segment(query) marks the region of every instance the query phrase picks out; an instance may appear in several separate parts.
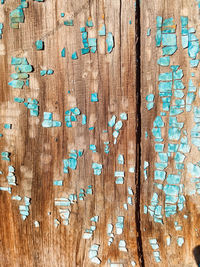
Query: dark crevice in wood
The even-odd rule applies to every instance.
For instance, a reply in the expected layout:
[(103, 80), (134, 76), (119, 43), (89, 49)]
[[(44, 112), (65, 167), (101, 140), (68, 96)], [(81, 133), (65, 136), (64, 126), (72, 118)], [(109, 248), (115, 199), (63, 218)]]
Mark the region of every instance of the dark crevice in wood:
[(139, 262), (140, 266), (143, 267), (145, 266), (143, 253), (143, 248), (141, 232), (141, 223), (140, 204), (141, 182), (141, 73), (140, 58), (141, 54), (140, 43), (141, 32), (140, 27), (140, 0), (136, 0), (135, 21), (135, 40), (136, 62), (136, 77), (135, 81), (136, 91), (136, 124), (137, 122), (136, 129), (136, 163), (135, 184), (136, 188), (135, 201), (135, 220), (137, 235), (137, 247)]

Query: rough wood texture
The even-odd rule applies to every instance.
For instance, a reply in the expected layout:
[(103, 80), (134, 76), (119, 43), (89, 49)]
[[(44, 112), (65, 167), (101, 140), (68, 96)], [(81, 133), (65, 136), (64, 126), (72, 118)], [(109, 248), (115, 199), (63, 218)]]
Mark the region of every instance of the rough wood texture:
[[(135, 190), (135, 174), (128, 172), (129, 167), (135, 166), (135, 153), (136, 141), (135, 137), (136, 125), (135, 54), (135, 7), (132, 1), (109, 0), (103, 1), (64, 1), (48, 0), (43, 3), (29, 1), (29, 7), (24, 10), (25, 22), (20, 24), (20, 29), (10, 29), (9, 24), (9, 13), (18, 6), (19, 2), (7, 0), (0, 8), (1, 20), (4, 24), (3, 35), (0, 45), (0, 70), (1, 129), (3, 136), (0, 141), (1, 151), (9, 151), (11, 155), (11, 163), (14, 167), (17, 180), (17, 186), (13, 188), (12, 195), (26, 196), (31, 198), (30, 214), (24, 222), (19, 213), (18, 202), (11, 199), (11, 195), (6, 192), (0, 192), (0, 244), (1, 266), (67, 266), (72, 267), (93, 266), (88, 257), (88, 252), (91, 245), (95, 243), (100, 245), (98, 256), (101, 260), (101, 266), (109, 266), (108, 261), (120, 263), (130, 266), (132, 260), (138, 262), (134, 203), (126, 212), (122, 204), (127, 202), (127, 187), (131, 186)], [(101, 23), (105, 22), (107, 32), (112, 32), (114, 37), (115, 45), (111, 54), (107, 54), (105, 37), (98, 38), (98, 46), (96, 54), (80, 55), (80, 48), (82, 47), (80, 27), (84, 26), (90, 15), (95, 26), (88, 30), (90, 37), (96, 37)], [(68, 226), (61, 225), (54, 228), (54, 218), (60, 220), (58, 208), (54, 206), (54, 197), (67, 197), (72, 193), (79, 193), (80, 188), (86, 189), (88, 185), (93, 185), (93, 196), (85, 196), (85, 200), (73, 205)], [(14, 89), (7, 84), (11, 80), (9, 75), (15, 71), (11, 63), (11, 56), (25, 57), (34, 68), (34, 72), (30, 73), (30, 88)], [(128, 120), (125, 121), (116, 145), (113, 145), (112, 129), (107, 126), (112, 114), (118, 116), (123, 112), (128, 112)], [(87, 126), (81, 126), (81, 118), (70, 128), (65, 127), (64, 114), (66, 110), (77, 106), (87, 117)], [(78, 169), (63, 175), (63, 159), (67, 158), (71, 149), (84, 149), (84, 156), (78, 159)], [(117, 216), (125, 216), (124, 234), (116, 236), (112, 246), (108, 247), (107, 223), (117, 223)], [(39, 102), (39, 117), (31, 117), (26, 107), (13, 101), (16, 96), (25, 98), (29, 97), (36, 98)], [(53, 112), (53, 118), (62, 121), (62, 127), (44, 129), (42, 125), (44, 111)], [(99, 215), (99, 221), (96, 225), (97, 228), (91, 240), (84, 240), (82, 236), (85, 229), (91, 226), (90, 218)], [(114, 170), (125, 170), (125, 185), (115, 185)], [(6, 186), (6, 179), (8, 163), (1, 160), (1, 186)], [(93, 161), (104, 164), (101, 176), (95, 176), (91, 167)], [(118, 245), (120, 239), (124, 239), (127, 244), (128, 253), (119, 252)], [(43, 39), (45, 47), (44, 51), (36, 51), (35, 41), (39, 39)], [(40, 69), (54, 69), (54, 75), (40, 77)], [(91, 92), (98, 92), (99, 103), (90, 103), (90, 96)], [(117, 165), (117, 157), (119, 153), (124, 154), (125, 160), (125, 166)], [(54, 179), (64, 179), (64, 186), (60, 188), (52, 185)], [(74, 18), (74, 27), (67, 27), (62, 23), (69, 18)], [(108, 155), (104, 153), (104, 141), (110, 141), (110, 151)], [(89, 150), (89, 144), (95, 144), (97, 148), (97, 154)], [(78, 60), (74, 61), (70, 57), (74, 51), (78, 51)], [(12, 130), (3, 129), (4, 123), (12, 123)], [(61, 50), (66, 46), (66, 58), (61, 58)], [(35, 229), (34, 220), (40, 221), (40, 227)], [(92, 132), (87, 129), (92, 126), (96, 127)], [(60, 17), (61, 12), (65, 12), (65, 18)], [(101, 133), (107, 129), (109, 133)]]
[[(169, 0), (134, 1), (128, 0), (85, 0), (81, 1), (47, 0), (40, 2), (29, 0), (29, 8), (24, 8), (25, 22), (20, 24), (19, 30), (10, 28), (9, 15), (21, 2), (12, 0), (5, 0), (4, 4), (0, 5), (0, 23), (4, 24), (0, 41), (0, 131), (3, 135), (0, 139), (0, 152), (6, 151), (10, 152), (10, 163), (0, 158), (0, 186), (7, 186), (8, 165), (14, 166), (18, 186), (12, 186), (12, 194), (0, 190), (0, 246), (1, 266), (34, 266), (49, 266), (86, 267), (95, 266), (88, 257), (89, 250), (92, 244), (100, 244), (98, 257), (101, 261), (101, 266), (124, 267), (133, 266), (133, 260), (139, 266), (193, 267), (199, 265), (199, 195), (190, 193), (194, 189), (187, 163), (197, 164), (199, 152), (191, 139), (191, 131), (195, 126), (193, 108), (199, 106), (199, 68), (191, 68), (187, 49), (182, 49), (181, 38), (181, 16), (187, 16), (189, 21), (188, 26), (196, 29), (196, 37), (200, 36), (199, 27), (199, 8), (196, 0), (179, 0), (173, 3)], [(181, 132), (181, 139), (185, 134), (183, 130), (187, 130), (188, 144), (191, 150), (185, 156), (183, 170), (176, 170), (175, 153), (168, 155), (168, 165), (164, 170), (166, 177), (162, 181), (155, 181), (155, 163), (159, 161), (159, 156), (154, 147), (156, 142), (152, 131), (156, 117), (161, 115), (164, 125), (161, 130), (163, 141), (156, 141), (164, 145), (164, 153), (168, 153), (168, 143), (180, 145), (180, 141), (170, 140), (168, 135), (170, 115), (168, 110), (163, 116), (162, 98), (159, 94), (159, 74), (172, 71), (170, 65), (181, 65), (179, 69), (183, 69), (184, 101), (189, 89), (188, 85), (191, 78), (196, 88), (196, 97), (191, 106), (191, 111), (185, 111), (176, 117), (179, 122), (185, 123)], [(158, 66), (157, 61), (162, 55), (163, 44), (156, 48), (156, 16), (162, 16), (163, 20), (173, 17), (175, 25), (178, 49), (170, 58), (170, 63), (168, 67)], [(158, 182), (165, 187), (168, 182), (167, 178), (170, 174), (181, 175), (182, 194), (185, 198), (184, 208), (168, 218), (165, 215), (166, 192), (157, 188), (154, 183)], [(8, 85), (15, 67), (11, 65), (11, 57), (25, 57), (34, 68), (30, 75), (30, 87), (15, 89)], [(89, 184), (93, 186), (93, 193), (71, 205), (69, 225), (63, 225), (59, 212), (59, 207), (55, 206), (55, 198), (63, 197), (67, 198), (71, 194), (79, 195), (80, 189), (86, 190)], [(89, 38), (97, 38), (97, 52), (81, 55), (82, 41), (80, 27), (84, 27), (88, 18), (92, 19), (94, 26), (87, 29)], [(71, 129), (65, 126), (65, 111), (77, 106), (87, 117), (87, 125), (81, 125), (81, 115)], [(71, 149), (84, 149), (83, 156), (78, 158), (77, 170), (69, 170), (68, 174), (63, 174), (63, 159), (67, 159)], [(33, 98), (39, 100), (39, 117), (30, 117), (30, 112), (24, 105), (14, 102), (14, 97)], [(119, 121), (122, 112), (128, 113), (128, 120), (123, 120), (123, 126), (117, 139), (117, 144), (113, 144), (113, 128), (108, 127), (108, 122), (114, 114)], [(162, 223), (155, 222), (151, 213), (144, 214), (145, 207), (149, 209), (154, 193), (158, 194), (158, 205), (162, 206)], [(11, 199), (13, 195), (31, 198), (30, 215), (23, 221), (19, 211), (19, 205), (25, 202)], [(43, 112), (53, 112), (53, 119), (62, 122), (62, 127), (42, 128)], [(111, 32), (114, 37), (114, 47), (111, 53), (107, 52), (106, 36), (98, 36), (99, 26), (105, 23), (107, 33)], [(90, 218), (96, 215), (100, 217), (92, 238), (88, 240), (83, 239), (84, 231), (92, 225)], [(107, 223), (113, 224), (115, 237), (112, 245), (108, 247)], [(121, 235), (116, 235), (117, 216), (124, 216), (124, 229)], [(159, 246), (155, 251), (160, 253), (160, 263), (156, 262), (150, 242), (155, 237)], [(115, 184), (115, 171), (125, 171), (124, 185)], [(124, 209), (124, 203), (127, 203), (128, 187), (133, 189), (133, 205), (128, 205), (128, 210)], [(101, 175), (93, 175), (92, 162), (101, 163), (103, 167)], [(146, 98), (148, 94), (155, 94), (154, 107), (148, 111)], [(125, 240), (128, 252), (120, 252), (118, 246), (120, 240)], [(35, 42), (40, 39), (44, 42), (44, 50), (36, 51)], [(41, 77), (40, 72), (44, 69), (54, 69), (54, 74)], [(93, 92), (98, 92), (99, 102), (91, 102), (90, 97)], [(117, 159), (119, 154), (124, 154), (125, 164), (119, 165)], [(74, 26), (64, 26), (64, 20), (74, 19)], [(56, 180), (63, 180), (64, 185), (60, 187), (52, 184)], [(105, 141), (109, 141), (109, 154), (104, 153)], [(177, 99), (172, 88), (171, 108)], [(97, 149), (96, 154), (89, 149), (90, 144), (95, 144)], [(12, 123), (12, 130), (4, 129), (5, 123)], [(147, 180), (144, 174), (144, 162), (149, 165), (147, 169)], [(179, 237), (184, 238), (184, 243), (179, 247), (177, 241)], [(71, 57), (76, 50), (79, 58), (73, 61)], [(57, 227), (53, 226), (55, 218), (62, 223)], [(61, 57), (61, 50), (66, 47), (66, 57)], [(135, 167), (135, 174), (129, 171), (130, 167)], [(167, 237), (171, 237), (171, 243), (167, 246)], [(39, 221), (39, 227), (35, 227), (34, 221)], [(151, 34), (147, 36), (147, 30), (151, 28)], [(65, 18), (61, 17), (61, 12), (65, 13)], [(182, 227), (178, 231), (176, 223)]]
[[(150, 205), (153, 193), (157, 192), (159, 196), (159, 204), (164, 207), (165, 195), (163, 191), (156, 188), (153, 184), (155, 182), (154, 175), (155, 168), (154, 163), (158, 161), (158, 156), (154, 148), (155, 142), (152, 132), (154, 119), (161, 114), (162, 108), (162, 103), (158, 88), (158, 77), (160, 73), (171, 71), (170, 67), (162, 67), (157, 64), (158, 58), (162, 56), (162, 51), (161, 47), (156, 47), (155, 41), (156, 31), (156, 17), (161, 16), (165, 19), (173, 17), (176, 25), (177, 44), (178, 48), (175, 54), (170, 57), (170, 65), (179, 65), (183, 71), (184, 75), (182, 80), (185, 86), (184, 93), (185, 93), (184, 100), (188, 91), (188, 83), (191, 78), (198, 90), (199, 82), (199, 68), (191, 68), (189, 62), (189, 58), (187, 49), (183, 49), (181, 43), (181, 16), (188, 16), (189, 23), (189, 27), (194, 27), (196, 30), (196, 35), (199, 39), (199, 11), (197, 1), (189, 1), (185, 0), (172, 3), (171, 1), (156, 1), (141, 1), (141, 83), (141, 97), (142, 106), (141, 111), (142, 121), (141, 132), (142, 136), (141, 140), (142, 170), (143, 173), (143, 163), (146, 159), (150, 164), (148, 171), (148, 179), (146, 182), (142, 173), (141, 182), (141, 211), (143, 214), (143, 205)], [(181, 180), (185, 187), (183, 191), (186, 200), (184, 209), (176, 214), (168, 218), (163, 217), (163, 224), (155, 223), (150, 215), (143, 215), (141, 221), (142, 229), (146, 229), (142, 233), (144, 260), (147, 265), (156, 266), (160, 263), (156, 263), (153, 258), (153, 250), (149, 243), (149, 238), (156, 238), (158, 242), (161, 259), (160, 266), (168, 266), (172, 267), (179, 266), (197, 266), (193, 253), (193, 249), (199, 245), (199, 196), (196, 194), (190, 197), (189, 192), (193, 186), (190, 180), (190, 176), (187, 170), (187, 162), (197, 163), (199, 153), (198, 148), (191, 144), (190, 131), (194, 126), (193, 109), (189, 112), (185, 111), (181, 114), (177, 116), (178, 122), (184, 122), (184, 129), (187, 130), (189, 144), (192, 150), (187, 154), (184, 162), (185, 166)], [(167, 152), (167, 144), (171, 142), (168, 140), (169, 112), (167, 112), (167, 116), (162, 118), (166, 126), (162, 130), (162, 135), (164, 139), (164, 152)], [(145, 97), (151, 93), (155, 94), (155, 105), (153, 109), (148, 111), (146, 107), (146, 101)], [(171, 157), (166, 171), (167, 175), (172, 173), (177, 174), (172, 156)], [(181, 236), (186, 240), (181, 248), (177, 244), (177, 238)], [(175, 220), (182, 226), (182, 230), (176, 231), (174, 224)], [(191, 105), (199, 107), (199, 99), (197, 90), (195, 102)], [(171, 237), (171, 245), (167, 247), (166, 238), (169, 234)], [(151, 36), (147, 36), (147, 29), (151, 27)], [(149, 133), (149, 138), (145, 138), (145, 130)], [(191, 77), (191, 71), (195, 73), (195, 77)], [(188, 215), (188, 219), (184, 219), (183, 214)], [(172, 96), (173, 105), (176, 97)], [(162, 182), (165, 186), (166, 181)]]

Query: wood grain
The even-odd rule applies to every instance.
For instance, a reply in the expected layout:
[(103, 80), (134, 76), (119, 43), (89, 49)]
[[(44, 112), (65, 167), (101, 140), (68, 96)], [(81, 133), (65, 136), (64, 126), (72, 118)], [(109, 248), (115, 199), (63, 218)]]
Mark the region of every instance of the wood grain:
[[(4, 136), (0, 141), (1, 151), (9, 151), (11, 155), (11, 163), (14, 167), (18, 185), (13, 188), (13, 195), (27, 196), (31, 198), (30, 214), (24, 222), (20, 216), (17, 202), (11, 199), (11, 195), (6, 192), (0, 192), (0, 244), (1, 266), (65, 266), (74, 267), (93, 266), (88, 257), (88, 251), (91, 245), (95, 243), (100, 245), (98, 256), (101, 260), (101, 266), (110, 266), (108, 259), (115, 263), (121, 263), (125, 266), (131, 266), (131, 261), (138, 262), (135, 215), (135, 203), (127, 211), (122, 207), (127, 200), (127, 187), (131, 186), (135, 193), (135, 175), (128, 172), (129, 167), (136, 165), (136, 127), (135, 48), (135, 7), (133, 1), (108, 0), (80, 1), (64, 1), (48, 0), (43, 3), (29, 1), (29, 7), (24, 10), (25, 22), (20, 24), (20, 29), (10, 29), (9, 24), (9, 13), (21, 3), (11, 0), (7, 0), (0, 8), (4, 24), (3, 35), (0, 45), (1, 51), (0, 70), (0, 110), (1, 130)], [(90, 36), (97, 37), (98, 28), (101, 23), (105, 22), (107, 32), (112, 32), (114, 37), (115, 45), (111, 54), (107, 54), (105, 37), (98, 38), (98, 48), (96, 53), (81, 56), (80, 49), (82, 47), (80, 27), (84, 26), (89, 16), (93, 19), (94, 27), (88, 30)], [(93, 185), (93, 196), (85, 196), (85, 201), (80, 201), (72, 207), (69, 226), (54, 227), (54, 218), (60, 220), (58, 208), (54, 206), (54, 197), (66, 197), (72, 193), (79, 193), (80, 188), (85, 188), (89, 185)], [(10, 61), (12, 56), (25, 57), (34, 68), (34, 72), (30, 73), (30, 88), (14, 89), (8, 85), (10, 74), (15, 71)], [(80, 120), (71, 128), (67, 128), (64, 124), (64, 114), (66, 110), (78, 106), (82, 113), (87, 115), (87, 126), (82, 126)], [(118, 118), (121, 112), (128, 112), (128, 121), (125, 121), (116, 145), (113, 145), (112, 131), (107, 125), (109, 119), (115, 114)], [(64, 175), (62, 159), (67, 158), (71, 149), (84, 149), (84, 156), (78, 160), (78, 166), (76, 170)], [(125, 216), (125, 223), (123, 235), (116, 236), (112, 246), (108, 246), (107, 223), (115, 224), (118, 216)], [(39, 118), (31, 117), (29, 112), (23, 104), (17, 104), (13, 100), (16, 96), (25, 98), (29, 97), (36, 98), (39, 102)], [(125, 164), (123, 168), (125, 172), (125, 185), (115, 185), (114, 171), (119, 169), (117, 162), (118, 153), (124, 154)], [(43, 112), (53, 112), (53, 118), (62, 121), (63, 127), (46, 129), (42, 127)], [(90, 217), (99, 215), (99, 221), (92, 240), (84, 240), (82, 236), (85, 229), (90, 227)], [(93, 161), (104, 164), (101, 176), (95, 176), (91, 167)], [(4, 175), (1, 176), (1, 186), (6, 185), (6, 176), (8, 163), (1, 161), (0, 165)], [(127, 244), (128, 253), (119, 252), (118, 245), (120, 239), (124, 239)], [(45, 47), (44, 51), (36, 51), (35, 41), (39, 39), (43, 39)], [(54, 69), (54, 75), (40, 77), (40, 69)], [(61, 189), (53, 186), (53, 179), (64, 179), (64, 185)], [(90, 96), (91, 92), (98, 92), (99, 103), (90, 103)], [(68, 18), (74, 18), (74, 27), (65, 27), (63, 21)], [(110, 153), (105, 155), (103, 141), (110, 141)], [(74, 51), (78, 51), (78, 60), (72, 62), (71, 55)], [(97, 148), (97, 154), (89, 150), (89, 144), (95, 144)], [(4, 123), (12, 123), (12, 130), (3, 130)], [(66, 58), (62, 58), (60, 52), (66, 46)], [(40, 221), (40, 227), (35, 229), (34, 220)], [(59, 16), (62, 11), (66, 14), (64, 19)], [(87, 130), (91, 125), (95, 127), (94, 131)], [(107, 135), (101, 132), (108, 129)]]

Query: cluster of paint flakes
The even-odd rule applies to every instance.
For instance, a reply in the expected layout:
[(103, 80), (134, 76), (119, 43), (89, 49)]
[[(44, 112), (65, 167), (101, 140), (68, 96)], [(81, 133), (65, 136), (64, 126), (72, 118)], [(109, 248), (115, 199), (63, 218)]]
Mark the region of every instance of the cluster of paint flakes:
[[(69, 219), (71, 211), (70, 208), (71, 204), (74, 204), (74, 202), (77, 202), (77, 196), (74, 194), (72, 194), (68, 197), (70, 198), (63, 198), (65, 197), (59, 198), (55, 198), (55, 206), (58, 206), (59, 208), (59, 212), (60, 216), (62, 219), (63, 225), (68, 225), (69, 223)], [(58, 224), (57, 225), (58, 227)]]
[(2, 39), (3, 29), (3, 23), (0, 23), (0, 39)]
[(89, 258), (92, 263), (99, 264), (101, 263), (101, 261), (98, 257), (98, 252), (100, 245), (96, 244), (94, 244), (90, 247), (89, 252)]
[(145, 204), (144, 208), (144, 212), (146, 215), (148, 211), (150, 215), (154, 218), (154, 222), (160, 223), (163, 224), (162, 210), (162, 206), (157, 204), (159, 203), (158, 199), (158, 195), (155, 191), (151, 200), (151, 205), (147, 207)]
[(119, 251), (126, 252), (127, 252), (126, 243), (126, 241), (124, 240), (120, 240), (119, 242), (118, 249), (119, 247)]
[(188, 48), (188, 53), (189, 57), (195, 60), (197, 55), (199, 51), (199, 41), (197, 37), (196, 37), (194, 33), (196, 32), (194, 28), (192, 28), (188, 29), (188, 17), (181, 16), (181, 24), (182, 44), (183, 49)]
[(11, 61), (11, 65), (14, 65), (16, 73), (11, 74), (11, 78), (14, 79), (10, 82), (8, 84), (14, 88), (17, 88), (22, 89), (24, 85), (29, 86), (29, 73), (33, 71), (33, 67), (28, 63), (27, 59), (23, 57), (24, 58), (16, 57), (12, 57)]
[(83, 150), (78, 150), (80, 151), (75, 150), (71, 150), (69, 154), (69, 158), (68, 159), (64, 159), (63, 162), (64, 166), (63, 171), (64, 173), (68, 173), (69, 172), (69, 168), (73, 170), (75, 170), (77, 167), (77, 158), (82, 156), (83, 154)]
[(65, 117), (66, 125), (69, 129), (70, 128), (72, 127), (72, 122), (76, 122), (77, 120), (77, 116), (81, 114), (80, 110), (76, 107), (75, 108), (71, 108), (71, 109), (66, 111), (65, 113)]
[(147, 104), (146, 105), (148, 110), (151, 110), (154, 106), (154, 94), (150, 94), (146, 96), (146, 97)]
[(115, 171), (114, 177), (115, 175), (116, 178), (115, 183), (118, 184), (124, 184), (124, 171)]
[(102, 169), (103, 165), (102, 167), (102, 164), (96, 163), (92, 163), (92, 167), (94, 172), (94, 175), (101, 175)]
[(62, 123), (59, 121), (53, 120), (53, 113), (49, 112), (44, 112), (43, 114), (43, 118), (42, 127), (46, 128), (57, 127), (61, 127)]
[(32, 200), (28, 197), (24, 197), (24, 200), (25, 204), (23, 205), (19, 205), (19, 210), (23, 220), (27, 220), (25, 219), (29, 216), (29, 212), (30, 200)]
[(158, 16), (157, 15), (156, 22), (157, 31), (156, 34), (156, 45), (158, 48), (161, 44), (161, 42), (163, 46), (162, 48), (163, 56), (167, 55), (171, 55), (175, 53), (177, 49), (177, 45), (176, 34), (175, 35), (176, 30), (176, 26), (174, 23), (173, 18), (169, 18), (164, 20), (164, 23), (162, 17)]
[(114, 239), (113, 226), (113, 224), (109, 223), (107, 226), (107, 234), (109, 238), (108, 242), (108, 246), (109, 246), (113, 243)]
[(93, 237), (93, 234), (96, 229), (96, 223), (98, 222), (99, 218), (99, 216), (95, 216), (91, 218), (90, 221), (92, 222), (92, 226), (91, 224), (90, 229), (86, 229), (83, 235), (83, 239), (89, 239)]
[(198, 107), (194, 106), (193, 111), (195, 125), (191, 130), (191, 141), (193, 145), (195, 145), (198, 149), (199, 151), (200, 149), (200, 107)]
[[(32, 116), (36, 116), (36, 118), (39, 114), (39, 110), (38, 101), (35, 99), (28, 98), (26, 103), (25, 101), (24, 104), (30, 111), (30, 115)], [(55, 121), (53, 121), (53, 124), (55, 124)], [(55, 127), (54, 125), (53, 127)]]
[(123, 203), (125, 204), (123, 205), (125, 210), (128, 210), (128, 205), (132, 205), (131, 206), (133, 205), (132, 197), (133, 195), (133, 191), (131, 187), (128, 187), (128, 190), (127, 203)]
[(41, 76), (50, 75), (54, 74), (54, 70), (50, 69), (46, 70), (41, 70), (40, 73)]
[(150, 239), (149, 241), (151, 246), (154, 251), (153, 252), (155, 261), (158, 263), (161, 262), (160, 253), (158, 250), (159, 248), (159, 246), (156, 239)]
[(191, 182), (194, 183), (195, 183), (195, 189), (188, 194), (192, 195), (196, 193), (200, 195), (200, 166), (199, 161), (197, 164), (189, 163), (187, 165), (187, 169), (188, 173), (191, 175)]
[(28, 7), (28, 3), (25, 1), (21, 0), (21, 3), (17, 8), (10, 12), (9, 16), (10, 20), (10, 27), (14, 29), (19, 29), (19, 23), (24, 23), (24, 19), (25, 19), (24, 15), (23, 8), (27, 8)]
[(115, 128), (113, 132), (114, 142), (115, 145), (117, 143), (117, 139), (119, 135), (119, 132), (123, 125), (122, 119), (123, 120), (127, 120), (127, 114), (125, 113), (121, 113), (120, 116), (121, 120), (120, 120), (116, 122), (116, 118), (118, 118), (114, 115), (113, 115), (108, 123), (108, 126), (112, 128), (115, 126)]
[(8, 173), (7, 178), (9, 186), (10, 185), (16, 186), (16, 178), (14, 173), (15, 171), (14, 167), (10, 165), (9, 167), (8, 165)]
[(116, 229), (116, 233), (117, 235), (121, 235), (123, 233), (124, 223), (124, 217), (122, 216), (118, 216), (117, 219), (117, 223), (115, 225)]
[(108, 141), (104, 141), (104, 146), (105, 144), (104, 151), (107, 155), (108, 154), (110, 150), (109, 149), (109, 143), (111, 142)]
[[(81, 26), (80, 31), (82, 35), (82, 40), (83, 48), (81, 48), (81, 53), (82, 55), (87, 54), (90, 52), (93, 53), (95, 53), (97, 49), (97, 39), (95, 38), (88, 38), (88, 32), (86, 31), (86, 27), (82, 27)], [(86, 26), (89, 27), (93, 27), (93, 23), (91, 19), (92, 18), (89, 18), (86, 23)]]

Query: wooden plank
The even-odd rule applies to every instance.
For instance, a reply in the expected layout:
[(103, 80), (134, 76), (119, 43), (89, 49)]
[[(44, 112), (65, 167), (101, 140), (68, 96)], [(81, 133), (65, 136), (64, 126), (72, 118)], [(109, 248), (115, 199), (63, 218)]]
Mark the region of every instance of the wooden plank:
[[(194, 106), (199, 107), (199, 101), (198, 89), (199, 83), (199, 68), (191, 68), (190, 63), (191, 58), (188, 54), (188, 49), (182, 47), (181, 38), (181, 16), (188, 16), (188, 28), (195, 27), (197, 40), (199, 37), (199, 11), (197, 1), (176, 1), (176, 4), (169, 1), (141, 1), (141, 51), (142, 55), (141, 60), (141, 101), (142, 105), (141, 110), (142, 124), (141, 151), (142, 157), (141, 170), (142, 174), (141, 183), (141, 214), (144, 206), (159, 205), (163, 207), (161, 212), (163, 223), (154, 222), (153, 212), (146, 215), (141, 215), (143, 249), (145, 265), (159, 266), (197, 266), (193, 251), (199, 244), (199, 232), (198, 228), (199, 222), (199, 197), (196, 190), (195, 195), (191, 195), (191, 191), (195, 188), (195, 183), (191, 182), (191, 173), (187, 168), (188, 163), (197, 163), (199, 152), (197, 147), (192, 143), (191, 132), (195, 125), (194, 120)], [(176, 116), (178, 121), (184, 123), (179, 140), (170, 140), (168, 133), (170, 127), (169, 123), (170, 117), (174, 117), (170, 111), (163, 110), (162, 100), (164, 96), (159, 95), (159, 83), (158, 78), (160, 73), (173, 72), (170, 68), (171, 65), (180, 65), (179, 69), (182, 69), (184, 75), (182, 81), (185, 87), (183, 99), (186, 101), (186, 97), (189, 90), (189, 81), (191, 78), (197, 90), (193, 93), (197, 96), (191, 106), (191, 111), (186, 111), (186, 106), (179, 108), (185, 111)], [(176, 167), (175, 157), (176, 153), (171, 153), (168, 159), (168, 165), (164, 171), (166, 176), (163, 180), (155, 180), (156, 162), (160, 162), (159, 153), (155, 151), (155, 138), (152, 132), (154, 122), (156, 117), (161, 115), (164, 124), (161, 128), (163, 141), (158, 143), (164, 144), (164, 153), (168, 153), (168, 143), (180, 144), (181, 137), (186, 137), (183, 130), (187, 130), (188, 144), (191, 149), (189, 153), (182, 153), (186, 156), (183, 162), (184, 166), (184, 170), (177, 170)], [(163, 43), (157, 48), (155, 40), (157, 30), (156, 25), (156, 16), (162, 16), (163, 20), (173, 17), (176, 26), (176, 32), (178, 49), (174, 54), (170, 56), (170, 65), (164, 67), (157, 64), (157, 60), (162, 56), (162, 51)], [(169, 174), (181, 175), (181, 181), (177, 185), (184, 184), (183, 193), (178, 194), (185, 197), (184, 208), (180, 211), (176, 202), (177, 209), (175, 214), (167, 218), (165, 211), (166, 194), (163, 189), (159, 189), (154, 185), (155, 181), (165, 187), (168, 183), (167, 178)], [(152, 238), (156, 238), (159, 248), (154, 250), (160, 252), (161, 263), (156, 263), (153, 253), (153, 250), (149, 242)], [(151, 110), (147, 110), (147, 106), (146, 96), (153, 93), (155, 97), (154, 106)], [(145, 180), (144, 173), (144, 161), (149, 162), (149, 167), (146, 168), (149, 179)], [(170, 104), (170, 108), (174, 105), (177, 98), (172, 87), (172, 96)], [(158, 194), (158, 203), (151, 204), (154, 192)], [(184, 237), (184, 244), (179, 248), (177, 241), (179, 237)], [(167, 237), (171, 236), (171, 244), (167, 246)], [(147, 37), (147, 32), (150, 27), (151, 35)], [(181, 228), (175, 228), (175, 221)], [(148, 134), (148, 138), (145, 137), (145, 130)], [(163, 116), (162, 112), (166, 112), (166, 116)], [(191, 77), (193, 72), (196, 77)], [(159, 128), (158, 123), (155, 128)]]
[[(109, 261), (131, 267), (131, 261), (139, 262), (138, 255), (137, 238), (135, 219), (135, 203), (133, 198), (133, 205), (128, 205), (128, 212), (123, 208), (123, 204), (127, 202), (128, 192), (126, 187), (131, 186), (135, 194), (135, 174), (129, 172), (129, 168), (136, 166), (136, 100), (135, 77), (135, 6), (133, 1), (113, 1), (109, 0), (79, 1), (62, 1), (50, 0), (43, 2), (29, 1), (29, 7), (24, 9), (25, 22), (20, 24), (20, 29), (12, 29), (9, 25), (9, 15), (21, 2), (7, 1), (0, 7), (1, 21), (4, 25), (2, 39), (0, 43), (0, 81), (1, 85), (0, 108), (1, 131), (3, 136), (0, 140), (1, 151), (7, 151), (11, 153), (11, 163), (1, 160), (1, 186), (7, 186), (8, 164), (14, 165), (17, 185), (12, 187), (12, 194), (0, 190), (0, 253), (3, 266), (93, 266), (88, 257), (89, 248), (95, 243), (100, 245), (98, 256), (102, 266), (110, 266)], [(54, 225), (54, 219), (62, 220), (59, 214), (59, 208), (54, 205), (55, 198), (62, 197), (67, 197), (71, 194), (78, 194), (81, 188), (86, 190), (89, 184), (93, 186), (93, 195), (87, 195), (72, 206), (69, 225), (65, 227), (62, 223), (56, 229)], [(23, 89), (14, 89), (7, 83), (11, 81), (10, 75), (14, 72), (14, 68), (11, 64), (11, 57), (26, 57), (29, 63), (34, 67), (34, 71), (30, 73), (30, 86)], [(93, 54), (81, 55), (80, 50), (82, 46), (80, 27), (84, 26), (90, 15), (95, 27), (87, 28), (89, 36), (98, 39), (97, 52)], [(78, 159), (78, 165), (75, 171), (70, 170), (68, 174), (63, 174), (63, 159), (67, 158), (71, 149), (84, 149), (84, 155)], [(128, 120), (123, 122), (123, 126), (115, 146), (113, 142), (112, 129), (107, 126), (112, 115), (116, 115), (118, 121), (122, 112), (128, 113)], [(72, 128), (67, 128), (65, 124), (65, 111), (78, 106), (82, 114), (87, 114), (87, 125), (81, 125), (81, 116), (78, 116), (78, 122), (74, 122)], [(118, 216), (124, 216), (124, 230), (122, 235), (115, 235), (113, 244), (109, 247), (108, 242), (107, 227), (108, 223), (116, 224)], [(15, 103), (13, 97), (32, 98), (39, 100), (39, 117), (31, 117), (29, 111), (23, 104)], [(10, 199), (14, 195), (31, 198), (30, 215), (23, 221), (19, 212), (19, 205), (25, 202)], [(106, 38), (98, 36), (98, 28), (103, 22), (106, 26), (106, 31), (113, 33), (115, 45), (111, 53), (107, 53)], [(52, 112), (54, 120), (62, 121), (62, 128), (42, 128), (43, 112)], [(90, 218), (96, 215), (100, 216), (92, 239), (86, 241), (82, 238), (84, 231), (91, 226)], [(115, 185), (114, 171), (125, 171), (125, 180), (123, 185)], [(93, 161), (104, 165), (101, 176), (94, 175), (91, 166)], [(35, 41), (41, 39), (44, 43), (44, 50), (36, 52)], [(120, 240), (125, 240), (128, 252), (120, 252), (118, 246)], [(44, 69), (54, 69), (54, 75), (40, 76), (40, 71)], [(98, 92), (99, 102), (91, 103), (90, 98), (92, 92)], [(120, 166), (117, 162), (118, 154), (124, 154), (125, 164)], [(53, 186), (53, 180), (63, 180), (64, 185), (60, 187)], [(74, 19), (74, 26), (65, 26), (63, 20)], [(89, 150), (89, 144), (95, 144), (97, 148), (96, 154)], [(104, 141), (109, 141), (110, 152), (106, 155)], [(12, 123), (12, 129), (6, 131), (3, 127), (5, 123)], [(76, 50), (78, 54), (78, 60), (72, 60), (71, 56)], [(66, 58), (61, 57), (61, 50), (66, 47)], [(39, 221), (39, 229), (34, 226), (34, 221)], [(66, 13), (64, 19), (60, 16), (62, 12)], [(88, 127), (96, 127), (90, 131)], [(103, 134), (102, 130), (109, 130)]]

